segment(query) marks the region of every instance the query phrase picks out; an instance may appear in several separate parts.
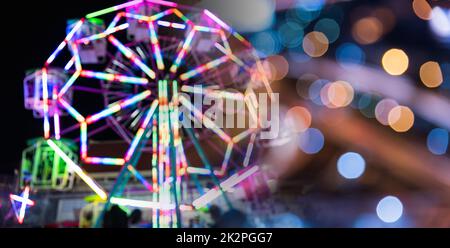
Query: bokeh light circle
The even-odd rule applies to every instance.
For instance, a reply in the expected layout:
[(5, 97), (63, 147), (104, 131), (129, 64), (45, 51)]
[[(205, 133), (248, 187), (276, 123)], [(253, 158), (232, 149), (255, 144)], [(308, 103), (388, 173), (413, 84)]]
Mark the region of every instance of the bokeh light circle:
[(302, 151), (307, 154), (315, 154), (317, 153), (323, 148), (325, 139), (324, 140), (324, 136), (321, 131), (315, 128), (308, 128), (306, 131), (299, 134), (299, 146)]
[(408, 68), (409, 64), (409, 59), (407, 55), (403, 50), (399, 49), (391, 49), (387, 51), (383, 54), (382, 61), (382, 65), (385, 71), (390, 74), (396, 76), (403, 74)]
[(429, 3), (425, 0), (413, 0), (412, 5), (414, 13), (421, 19), (426, 20), (430, 20), (431, 18), (432, 9)]
[(339, 37), (340, 33), (340, 29), (339, 25), (335, 20), (327, 18), (325, 18), (320, 20), (315, 24), (314, 29), (316, 31), (323, 33), (327, 38), (330, 44), (336, 41)]
[(442, 72), (440, 66), (437, 62), (431, 61), (429, 61), (425, 63), (420, 67), (420, 78), (424, 85), (430, 88), (435, 88), (440, 86), (443, 82), (443, 77)]
[(265, 32), (260, 32), (250, 37), (250, 40), (253, 45), (258, 52), (260, 53), (261, 57), (265, 57), (273, 54), (277, 54), (280, 50), (281, 48), (281, 44), (276, 33), (272, 31), (263, 31)]
[(290, 21), (281, 25), (278, 29), (278, 35), (282, 44), (286, 47), (289, 48), (293, 48), (298, 46), (302, 43), (304, 33), (303, 32), (303, 27), (299, 24), (296, 22)]
[(343, 43), (337, 48), (336, 53), (336, 57), (337, 61), (342, 67), (347, 68), (357, 64), (364, 64), (365, 60), (365, 54), (363, 50), (357, 45), (353, 43)]
[(364, 45), (371, 44), (376, 42), (380, 39), (383, 34), (383, 24), (375, 17), (366, 17), (359, 20), (353, 25), (352, 30), (352, 35), (355, 40), (359, 43)]
[(311, 113), (306, 108), (298, 106), (296, 106), (290, 109), (289, 109), (286, 115), (286, 119), (285, 120), (290, 128), (295, 132), (297, 133), (306, 131), (311, 125), (312, 120)]
[(381, 199), (377, 205), (376, 210), (378, 217), (384, 222), (389, 223), (393, 223), (399, 220), (401, 217), (403, 213), (403, 205), (402, 203), (397, 197), (393, 196), (387, 196), (382, 199)]
[(319, 57), (323, 55), (327, 52), (329, 46), (329, 42), (327, 38), (323, 33), (315, 31), (314, 31), (305, 35), (304, 39), (303, 40), (303, 48), (306, 54), (307, 54), (311, 57)]
[(389, 125), (389, 121), (388, 117), (391, 110), (399, 105), (395, 100), (391, 99), (383, 99), (377, 103), (375, 110), (375, 116), (378, 121), (382, 124), (386, 126), (388, 126)]
[(275, 81), (283, 79), (288, 73), (289, 69), (289, 64), (287, 60), (282, 56), (278, 55), (274, 55), (267, 57), (262, 63), (267, 75), (268, 79), (272, 81)]
[(436, 128), (432, 130), (428, 133), (427, 140), (427, 147), (430, 152), (436, 155), (442, 155), (446, 153), (448, 148), (449, 142), (449, 134), (447, 130), (440, 128)]
[(338, 160), (337, 165), (337, 169), (340, 175), (345, 178), (348, 179), (354, 179), (358, 178), (364, 173), (366, 165), (364, 158), (359, 154), (354, 152), (350, 152), (343, 154)]
[(414, 122), (414, 115), (413, 111), (409, 108), (408, 107), (399, 105), (393, 108), (392, 109), (389, 113), (388, 117), (388, 121), (391, 128), (397, 132), (405, 132), (409, 130), (413, 126)]
[(330, 108), (339, 108), (347, 106), (351, 103), (354, 97), (354, 91), (352, 86), (348, 82), (342, 81), (337, 81), (335, 82), (329, 83), (322, 88), (320, 93), (321, 99), (323, 104)]

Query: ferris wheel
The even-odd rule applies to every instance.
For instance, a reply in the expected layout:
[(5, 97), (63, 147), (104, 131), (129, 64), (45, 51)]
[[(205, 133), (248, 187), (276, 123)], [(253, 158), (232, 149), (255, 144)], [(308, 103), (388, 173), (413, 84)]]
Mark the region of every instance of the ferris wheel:
[[(82, 19), (69, 21), (66, 37), (46, 61), (43, 67), (28, 74), (24, 81), (25, 97), (25, 107), (33, 111), (35, 117), (43, 119), (45, 144), (53, 150), (68, 167), (67, 173), (78, 176), (102, 199), (114, 204), (153, 208), (154, 227), (179, 226), (181, 211), (188, 211), (205, 207), (216, 198), (222, 197), (231, 205), (226, 193), (239, 183), (260, 170), (258, 158), (262, 148), (259, 137), (262, 128), (258, 114), (259, 108), (257, 92), (272, 93), (263, 66), (251, 44), (224, 22), (208, 10), (157, 0), (139, 0), (126, 3), (88, 14)], [(113, 188), (108, 191), (92, 178), (83, 168), (83, 164), (102, 166), (117, 166), (121, 168)], [(152, 202), (122, 198), (126, 184), (132, 175), (149, 190)], [(90, 143), (97, 140), (122, 140), (128, 147), (119, 157), (118, 151), (102, 154), (91, 154)], [(220, 125), (215, 114), (208, 110), (209, 105), (204, 102), (215, 103), (227, 118), (245, 117), (248, 121), (241, 125)], [(143, 158), (142, 153), (151, 154), (151, 159), (144, 162), (151, 174), (150, 179), (144, 177), (136, 166)], [(62, 144), (62, 140), (68, 140), (79, 145), (79, 162)], [(199, 197), (193, 199), (187, 195), (187, 183), (193, 179), (199, 188)], [(214, 186), (205, 191), (199, 180), (200, 175), (209, 179)], [(241, 109), (228, 106), (230, 102), (235, 102)], [(196, 99), (201, 99), (200, 104), (195, 103)]]

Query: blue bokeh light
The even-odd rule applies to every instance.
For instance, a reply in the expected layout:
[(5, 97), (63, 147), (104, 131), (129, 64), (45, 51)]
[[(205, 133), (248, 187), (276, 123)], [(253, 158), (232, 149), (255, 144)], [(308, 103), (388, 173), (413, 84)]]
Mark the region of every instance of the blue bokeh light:
[(322, 102), (320, 94), (321, 90), (326, 84), (330, 82), (329, 80), (322, 79), (318, 79), (311, 84), (308, 91), (309, 97), (316, 105), (322, 106), (324, 105)]
[(436, 155), (442, 155), (446, 153), (448, 148), (449, 140), (449, 134), (446, 129), (439, 128), (435, 128), (429, 132), (427, 139), (427, 146), (430, 152)]
[(442, 63), (441, 65), (441, 69), (443, 76), (443, 82), (441, 86), (442, 87), (446, 89), (450, 90), (450, 63)]
[(337, 164), (337, 168), (340, 175), (347, 179), (354, 179), (358, 178), (364, 173), (366, 165), (364, 158), (359, 154), (354, 152), (350, 152), (343, 154), (338, 160)]
[(275, 31), (265, 31), (263, 32), (257, 33), (254, 35), (250, 37), (250, 41), (258, 52), (261, 57), (266, 57), (275, 54), (279, 53), (281, 49), (281, 44)]
[(342, 67), (346, 68), (353, 65), (364, 64), (365, 62), (365, 54), (363, 50), (357, 45), (353, 43), (343, 43), (337, 48), (336, 53), (336, 57), (337, 61)]
[(335, 20), (327, 18), (325, 18), (320, 20), (315, 24), (314, 29), (315, 31), (322, 32), (327, 38), (330, 43), (331, 43), (335, 42), (338, 38), (340, 34), (340, 29), (339, 25)]
[(301, 150), (307, 154), (315, 154), (317, 153), (323, 148), (324, 144), (324, 137), (321, 131), (315, 128), (308, 128), (307, 130), (299, 135), (300, 137), (299, 146)]
[(285, 47), (290, 48), (298, 47), (302, 42), (304, 34), (302, 26), (296, 22), (290, 21), (289, 21), (279, 26), (278, 31), (279, 38), (281, 42)]
[(399, 199), (397, 197), (393, 196), (387, 196), (380, 200), (376, 208), (376, 211), (379, 218), (383, 221), (387, 223), (392, 223), (398, 221), (401, 217), (403, 213), (403, 205)]

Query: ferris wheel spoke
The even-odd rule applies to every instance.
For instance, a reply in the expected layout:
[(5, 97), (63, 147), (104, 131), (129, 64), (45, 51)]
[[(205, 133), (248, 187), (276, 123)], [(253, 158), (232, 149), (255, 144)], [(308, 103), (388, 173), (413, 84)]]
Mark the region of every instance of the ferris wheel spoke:
[(195, 118), (199, 120), (201, 122), (203, 122), (205, 127), (212, 130), (215, 133), (223, 140), (226, 142), (230, 142), (231, 138), (221, 129), (210, 119), (206, 116), (203, 115), (200, 110), (199, 110), (194, 106), (185, 98), (181, 95), (179, 98), (180, 103), (187, 108), (190, 112), (194, 114)]
[(98, 72), (85, 70), (82, 70), (80, 74), (81, 77), (90, 78), (94, 78), (102, 80), (114, 82), (118, 82), (132, 84), (144, 85), (149, 83), (148, 79), (144, 78), (136, 77), (131, 77), (119, 74), (114, 74)]
[(87, 37), (81, 38), (75, 41), (76, 44), (87, 44), (90, 42), (96, 41), (97, 40), (106, 38), (107, 36), (122, 30), (128, 29), (129, 25), (127, 22), (116, 27), (108, 29), (103, 32)]
[(170, 68), (170, 72), (175, 73), (176, 73), (183, 59), (186, 55), (187, 52), (190, 48), (191, 44), (196, 32), (196, 29), (192, 29), (187, 36), (184, 42), (182, 47), (178, 53), (175, 60)]
[(199, 74), (209, 70), (217, 67), (222, 64), (226, 62), (230, 59), (230, 56), (226, 55), (214, 60), (209, 62), (194, 69), (184, 73), (180, 75), (180, 79), (185, 81)]
[(157, 67), (158, 69), (162, 71), (165, 67), (164, 62), (162, 58), (160, 47), (157, 35), (155, 30), (154, 23), (155, 22), (148, 22), (148, 24), (150, 32), (150, 37), (153, 48), (153, 54), (156, 61)]
[(143, 63), (133, 51), (122, 44), (122, 43), (112, 36), (109, 36), (108, 40), (115, 46), (116, 46), (121, 53), (126, 57), (129, 59), (137, 66), (148, 76), (152, 79), (156, 79), (156, 75), (155, 72), (148, 67), (145, 63)]

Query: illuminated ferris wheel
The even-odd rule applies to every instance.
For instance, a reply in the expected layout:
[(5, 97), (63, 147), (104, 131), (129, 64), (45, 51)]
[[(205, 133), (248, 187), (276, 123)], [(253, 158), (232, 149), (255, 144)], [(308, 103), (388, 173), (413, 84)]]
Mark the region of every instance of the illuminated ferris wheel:
[[(88, 14), (84, 19), (69, 21), (66, 37), (46, 61), (43, 68), (29, 73), (24, 82), (26, 108), (33, 110), (35, 117), (43, 119), (45, 144), (66, 164), (67, 170), (61, 172), (79, 176), (101, 199), (114, 204), (153, 208), (154, 227), (179, 226), (181, 212), (205, 207), (216, 198), (222, 196), (230, 204), (225, 192), (258, 171), (259, 134), (261, 130), (256, 92), (272, 93), (262, 65), (250, 43), (210, 11), (158, 0), (137, 0)], [(193, 103), (192, 99), (198, 98), (216, 101), (234, 100), (244, 108), (230, 111), (227, 106), (220, 109), (228, 116), (242, 115), (257, 124), (236, 127), (220, 126), (206, 110), (206, 106)], [(112, 190), (107, 191), (84, 170), (82, 164), (122, 167)], [(103, 154), (92, 154), (89, 148), (92, 140), (123, 140), (128, 147), (120, 157), (117, 151)], [(132, 175), (149, 190), (152, 202), (122, 198), (127, 182)], [(136, 167), (141, 162), (143, 153), (151, 154), (151, 159), (143, 162), (151, 172), (151, 179), (145, 178)], [(79, 144), (79, 163), (63, 144), (64, 139)], [(194, 181), (199, 187), (198, 198), (187, 197), (187, 181)], [(207, 177), (215, 186), (203, 192), (199, 176)], [(71, 183), (61, 183), (58, 188), (71, 187)]]

